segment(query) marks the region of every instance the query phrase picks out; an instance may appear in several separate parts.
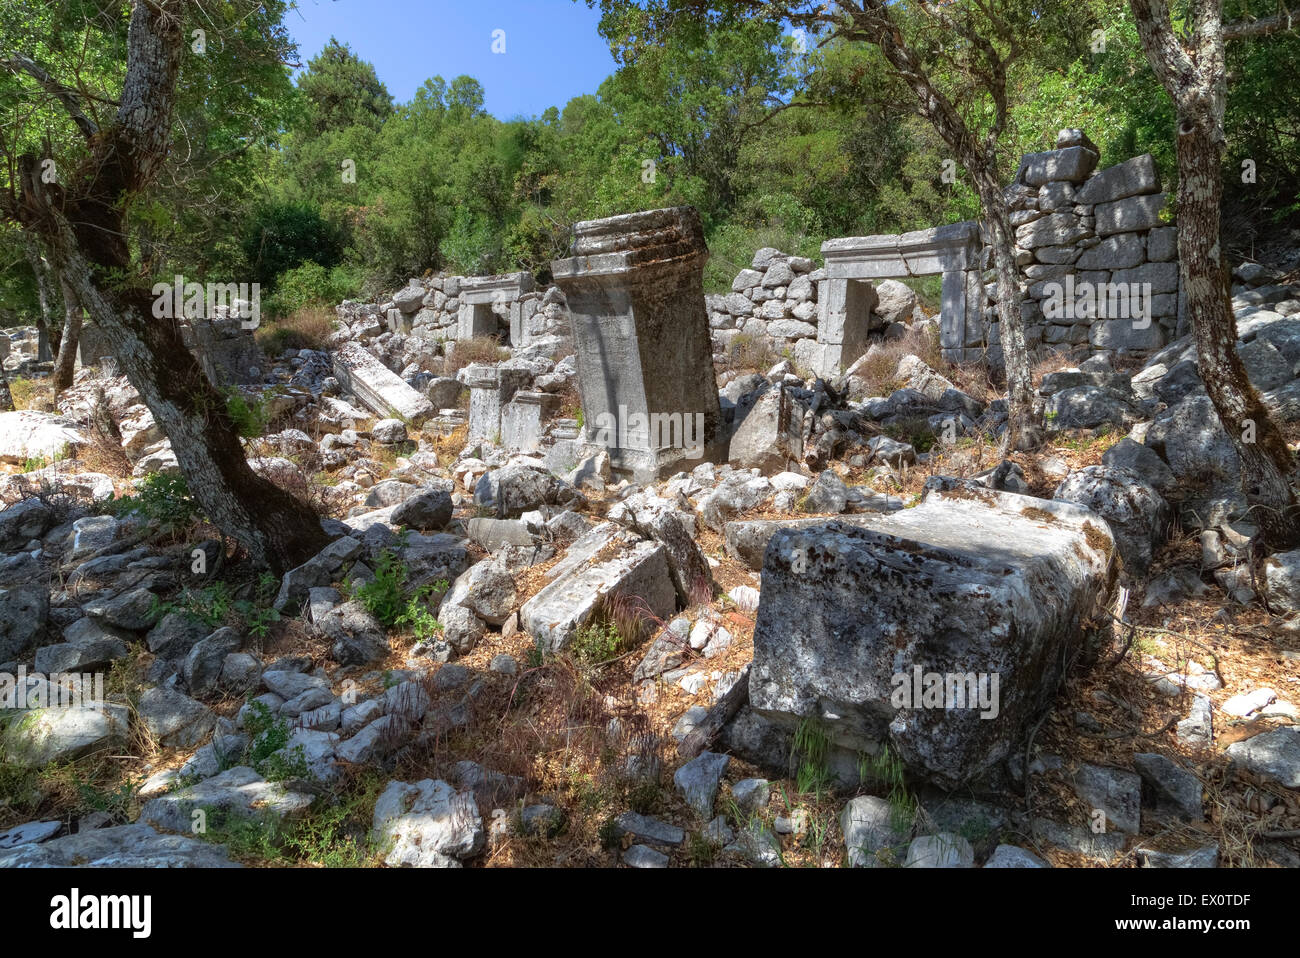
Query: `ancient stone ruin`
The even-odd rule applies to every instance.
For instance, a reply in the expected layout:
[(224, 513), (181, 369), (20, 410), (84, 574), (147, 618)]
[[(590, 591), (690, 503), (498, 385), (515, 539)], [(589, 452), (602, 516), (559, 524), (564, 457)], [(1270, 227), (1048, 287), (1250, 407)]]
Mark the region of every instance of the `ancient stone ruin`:
[[(256, 828), (298, 821), (357, 769), (387, 774), (355, 832), (366, 864), (451, 868), (519, 853), (640, 868), (690, 864), (1014, 867), (1090, 864), (1297, 863), (1287, 835), (1300, 776), (1293, 642), (1300, 620), (1300, 549), (1250, 561), (1255, 527), (1230, 441), (1210, 403), (1178, 305), (1176, 239), (1149, 155), (1102, 170), (1086, 136), (1064, 130), (1056, 149), (1024, 158), (1009, 188), (1031, 347), (1059, 349), (1062, 360), (1034, 383), (1051, 437), (1040, 453), (1001, 458), (1007, 406), (980, 364), (1000, 359), (988, 252), (975, 221), (894, 235), (829, 239), (816, 258), (760, 248), (723, 294), (703, 292), (708, 249), (693, 208), (659, 209), (575, 224), (570, 255), (535, 274), (415, 277), (377, 302), (343, 302), (313, 345), (266, 356), (236, 320), (186, 321), (186, 340), (214, 384), (238, 390), (271, 424), (244, 443), (252, 469), (313, 502), (330, 544), (269, 582), (205, 524), (151, 511), (178, 494), (142, 481), (181, 471), (169, 441), (89, 326), (74, 384), (49, 406), (0, 413), (0, 670), (131, 671), (139, 693), (96, 709), (21, 702), (22, 721), (0, 721), (0, 762), (29, 773), (103, 754), (156, 762), (132, 788), (131, 823), (35, 811), (0, 831), (0, 866), (101, 863), (232, 864), (229, 850), (186, 834), (194, 809), (215, 808)], [(1237, 351), (1263, 403), (1290, 430), (1300, 419), (1300, 283), (1249, 265), (1236, 271)], [(0, 337), (6, 372), (40, 380), (39, 340), (33, 326)], [(1251, 841), (1229, 848), (1203, 797), (1209, 786)], [(938, 312), (905, 282), (940, 276)], [(158, 755), (132, 753), (142, 730)]]
[(702, 276), (708, 253), (697, 213), (692, 208), (675, 208), (574, 224), (573, 257), (551, 264), (556, 283), (565, 294), (571, 318), (585, 419), (583, 436), (574, 445), (575, 455), (597, 448), (606, 450), (614, 467), (649, 479), (675, 470), (688, 460), (716, 459), (722, 443), (718, 397), (712, 381), (708, 318), (703, 297)]

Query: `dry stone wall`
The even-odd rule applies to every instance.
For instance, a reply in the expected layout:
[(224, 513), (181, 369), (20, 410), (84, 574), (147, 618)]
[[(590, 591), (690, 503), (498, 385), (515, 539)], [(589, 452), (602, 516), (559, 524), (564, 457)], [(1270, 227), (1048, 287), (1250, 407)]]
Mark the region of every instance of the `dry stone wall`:
[[(1176, 227), (1172, 224), (1153, 158), (1148, 153), (1095, 173), (1098, 151), (1079, 130), (1061, 132), (1056, 150), (1025, 156), (1008, 191), (1025, 300), (1021, 308), (1029, 346), (1078, 347), (1094, 354), (1150, 354), (1162, 348), (1181, 332)], [(999, 356), (994, 283), (985, 287), (990, 300), (986, 312), (991, 359)], [(976, 358), (965, 351), (961, 359)]]

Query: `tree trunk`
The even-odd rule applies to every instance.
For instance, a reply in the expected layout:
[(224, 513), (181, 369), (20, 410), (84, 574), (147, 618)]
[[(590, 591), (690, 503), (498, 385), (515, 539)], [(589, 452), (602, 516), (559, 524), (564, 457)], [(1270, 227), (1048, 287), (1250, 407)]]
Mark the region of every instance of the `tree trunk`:
[[(1176, 35), (1166, 0), (1130, 0), (1138, 32), (1153, 70), (1175, 106), (1178, 171), (1178, 240), (1180, 280), (1197, 347), (1198, 369), (1208, 395), (1240, 461), (1242, 489), (1264, 548), (1275, 551), (1300, 546), (1300, 511), (1291, 482), (1295, 463), (1282, 435), (1252, 385), (1236, 349), (1236, 323), (1231, 303), (1229, 273), (1222, 255), (1221, 236), (1222, 166), (1226, 138), (1224, 130), (1227, 90), (1222, 5), (1216, 0), (1198, 3)], [(1275, 17), (1268, 23), (1228, 25), (1234, 36), (1281, 27), (1285, 21)]]
[(978, 169), (972, 171), (987, 219), (993, 263), (997, 276), (999, 332), (1008, 391), (1008, 427), (1003, 442), (1002, 452), (1035, 450), (1045, 441), (1045, 434), (1040, 424), (1040, 412), (1036, 407), (1029, 356), (1024, 331), (1020, 277), (1016, 265), (1010, 214), (1005, 195), (992, 170)]
[(56, 401), (59, 394), (71, 387), (81, 331), (83, 311), (74, 294), (66, 282), (61, 280), (61, 284), (65, 308), (65, 319), (52, 375), (52, 388)]
[(38, 343), (44, 345), (44, 351), (38, 348), (37, 361), (42, 362), (50, 361), (58, 347), (57, 342), (58, 333), (54, 317), (54, 294), (51, 285), (48, 266), (41, 255), (38, 241), (29, 231), (23, 229), (23, 240), (27, 258), (36, 280), (40, 312), (37, 319)]
[(1236, 320), (1232, 309), (1228, 265), (1223, 261), (1220, 237), (1223, 143), (1213, 136), (1213, 117), (1182, 115), (1177, 139), (1178, 175), (1178, 241), (1180, 270), (1197, 350), (1199, 372), (1210, 399), (1240, 460), (1243, 493), (1250, 507), (1250, 518), (1259, 528), (1261, 541), (1271, 552), (1300, 546), (1300, 512), (1290, 482), (1294, 464), (1290, 449), (1250, 381), (1236, 348)]
[(279, 574), (306, 561), (329, 541), (312, 509), (289, 493), (251, 470), (221, 394), (212, 386), (183, 342), (178, 321), (154, 318), (152, 293), (123, 279), (135, 275), (125, 218), (131, 199), (151, 183), (167, 154), (176, 87), (185, 47), (179, 0), (137, 0), (132, 4), (127, 43), (127, 67), (114, 124), (86, 135), (89, 154), (69, 189), (41, 182), (35, 155), (22, 158), (19, 221), (41, 235), (52, 266), (108, 341), (123, 370), (169, 439), (190, 491), (211, 522), (240, 541), (256, 560)]
[[(76, 245), (50, 251), (61, 271), (109, 343), (124, 372), (169, 439), (189, 489), (209, 519), (224, 532), (239, 540), (256, 560), (280, 574), (314, 556), (328, 541), (318, 518), (307, 504), (253, 471), (226, 410), (224, 397), (213, 387), (184, 343), (177, 321), (152, 317), (152, 295), (146, 290), (127, 290), (109, 295), (98, 286), (90, 263)], [(70, 229), (60, 235), (71, 239)]]
[[(996, 142), (1006, 120), (1005, 63), (999, 60), (988, 90), (994, 101), (997, 117), (991, 130), (982, 138), (977, 138), (952, 104), (933, 83), (915, 52), (909, 47), (891, 17), (885, 0), (860, 0), (860, 4), (841, 1), (839, 5), (858, 35), (876, 44), (887, 61), (917, 97), (917, 113), (931, 124), (965, 170), (970, 174), (981, 201), (992, 238), (994, 264), (998, 274), (1000, 334), (1008, 388), (1009, 419), (1002, 444), (1003, 451), (1033, 451), (1045, 440), (1040, 411), (1036, 406), (1020, 307), (1022, 300), (1015, 261), (1009, 209), (997, 175)], [(992, 48), (975, 37), (975, 41), (992, 54)]]

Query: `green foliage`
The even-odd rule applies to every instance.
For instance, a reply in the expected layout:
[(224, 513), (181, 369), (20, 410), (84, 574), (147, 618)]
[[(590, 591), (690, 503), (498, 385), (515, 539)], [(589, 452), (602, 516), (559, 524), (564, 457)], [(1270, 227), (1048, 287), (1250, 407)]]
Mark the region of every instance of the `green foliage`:
[(251, 401), (236, 387), (231, 386), (224, 390), (227, 413), (235, 428), (237, 435), (245, 439), (258, 439), (266, 433), (270, 421), (269, 405), (265, 397), (261, 395)]
[(444, 594), (450, 584), (445, 580), (424, 584), (412, 589), (407, 587), (408, 571), (392, 549), (385, 549), (376, 560), (373, 579), (349, 586), (354, 598), (361, 602), (368, 612), (386, 627), (408, 626), (418, 640), (428, 640), (442, 631), (442, 627), (429, 608), (430, 597)]
[(625, 648), (626, 642), (613, 621), (594, 619), (590, 623), (578, 629), (570, 647), (575, 661), (581, 664), (590, 665), (605, 662), (617, 656)]
[(275, 284), (275, 290), (263, 303), (265, 311), (273, 319), (287, 318), (298, 311), (312, 307), (331, 306), (358, 295), (361, 287), (361, 280), (356, 269), (345, 265), (337, 265), (327, 268), (314, 261), (308, 261), (280, 273)]
[(405, 610), (395, 620), (395, 625), (408, 627), (418, 641), (425, 641), (434, 638), (443, 631), (443, 626), (432, 613), (426, 603), (427, 587), (422, 587), (417, 593), (409, 598)]
[[(266, 203), (254, 209), (245, 222), (243, 229), (242, 248), (255, 280), (265, 286), (277, 289), (283, 275), (310, 263), (317, 266), (321, 274), (341, 260), (343, 240), (340, 230), (325, 219), (319, 208), (305, 202)], [(314, 276), (308, 273), (293, 279), (300, 284)]]
[(245, 717), (245, 728), (249, 735), (250, 740), (245, 759), (251, 767), (257, 769), (273, 755), (287, 745), (292, 730), (287, 719), (274, 717), (269, 708), (263, 702), (253, 701), (249, 703), (250, 714)]
[(260, 638), (266, 637), (272, 624), (280, 620), (280, 613), (270, 605), (278, 590), (278, 580), (269, 573), (263, 573), (256, 584), (252, 599), (236, 599), (227, 583), (219, 580), (202, 588), (186, 587), (177, 599), (165, 602), (155, 597), (150, 611), (155, 621), (170, 613), (179, 612), (214, 629), (224, 626), (230, 626)]
[(893, 754), (887, 745), (882, 745), (875, 756), (859, 755), (858, 768), (860, 781), (884, 788), (891, 812), (891, 824), (895, 831), (906, 833), (912, 826), (918, 813), (915, 799), (906, 788), (904, 766), (901, 760)]
[(407, 610), (408, 602), (405, 585), (408, 577), (408, 570), (391, 550), (385, 549), (376, 560), (373, 579), (352, 586), (353, 597), (361, 603), (371, 615), (385, 626), (393, 627)]
[(106, 510), (120, 518), (135, 515), (157, 524), (166, 532), (175, 532), (188, 527), (202, 517), (199, 506), (190, 494), (184, 477), (178, 474), (151, 473), (139, 482), (134, 495), (118, 497), (106, 504)]

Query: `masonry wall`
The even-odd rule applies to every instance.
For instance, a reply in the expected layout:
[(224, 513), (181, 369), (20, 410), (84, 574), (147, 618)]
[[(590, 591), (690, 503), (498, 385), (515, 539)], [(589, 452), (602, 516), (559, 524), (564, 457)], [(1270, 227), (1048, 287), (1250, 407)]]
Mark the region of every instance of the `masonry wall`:
[[(1179, 280), (1176, 227), (1171, 223), (1152, 156), (1139, 156), (1096, 173), (1097, 151), (1080, 131), (1063, 131), (1056, 150), (1025, 156), (1013, 184), (1007, 189), (1016, 235), (1016, 254), (1025, 296), (1022, 308), (1028, 344), (1085, 350), (1094, 354), (1149, 354), (1163, 347), (1179, 333)], [(994, 282), (985, 286), (988, 354), (991, 360), (1000, 358)], [(966, 350), (960, 358), (974, 359), (973, 350)], [(1149, 323), (1138, 313), (1149, 311)]]

